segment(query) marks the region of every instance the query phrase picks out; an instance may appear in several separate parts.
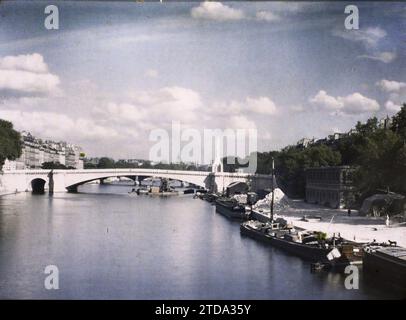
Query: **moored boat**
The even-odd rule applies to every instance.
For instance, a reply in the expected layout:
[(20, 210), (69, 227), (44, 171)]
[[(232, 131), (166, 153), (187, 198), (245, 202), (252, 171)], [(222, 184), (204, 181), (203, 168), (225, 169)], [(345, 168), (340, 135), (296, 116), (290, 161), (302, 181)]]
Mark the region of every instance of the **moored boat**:
[(329, 261), (327, 257), (331, 250), (328, 245), (320, 243), (317, 239), (316, 235), (303, 230), (298, 230), (292, 227), (281, 228), (280, 224), (275, 222), (266, 223), (250, 220), (250, 221), (242, 223), (240, 227), (241, 234), (248, 236), (267, 243), (310, 261), (319, 262), (327, 262)]
[(214, 204), (216, 200), (218, 197), (219, 196), (213, 193), (203, 193), (198, 196), (199, 198), (208, 202)]
[(150, 196), (158, 196), (162, 197), (173, 196), (179, 195), (179, 192), (177, 191), (160, 191), (162, 192), (149, 193)]
[(143, 194), (145, 195), (149, 193), (149, 190), (146, 188), (138, 188), (136, 192), (138, 196), (139, 195), (143, 195)]
[(363, 259), (363, 269), (367, 278), (375, 281), (376, 280), (389, 283), (406, 291), (406, 248), (401, 247), (394, 245), (387, 245), (371, 245), (365, 247), (365, 253)]
[(229, 218), (234, 219), (245, 219), (246, 217), (245, 206), (239, 203), (236, 199), (232, 198), (224, 198), (222, 197), (215, 200), (216, 209), (216, 213), (217, 212)]
[(250, 219), (260, 221), (258, 222), (266, 223), (270, 221), (270, 216), (268, 212), (264, 212), (261, 210), (262, 211), (256, 210), (251, 210), (249, 214)]
[(333, 267), (343, 266), (351, 264), (362, 264), (362, 252), (360, 245), (346, 240), (340, 237), (326, 238), (326, 235), (320, 232), (308, 231), (304, 229), (295, 227), (291, 225), (281, 225), (281, 223), (275, 221), (266, 223), (262, 223), (258, 221), (251, 220), (241, 224), (240, 228), (241, 234), (248, 236), (284, 250), (290, 253), (309, 261), (324, 264)]

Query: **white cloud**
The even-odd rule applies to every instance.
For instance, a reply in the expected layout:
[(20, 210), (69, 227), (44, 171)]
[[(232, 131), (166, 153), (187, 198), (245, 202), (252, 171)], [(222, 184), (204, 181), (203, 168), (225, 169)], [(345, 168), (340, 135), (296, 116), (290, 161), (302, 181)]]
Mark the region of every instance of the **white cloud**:
[(199, 93), (191, 89), (175, 86), (164, 87), (157, 90), (141, 91), (131, 91), (124, 103), (109, 103), (105, 108), (97, 107), (94, 109), (95, 115), (101, 115), (107, 119), (112, 119), (117, 122), (125, 123), (133, 121), (137, 121), (145, 123), (158, 123), (162, 125), (167, 125), (172, 121), (191, 122), (199, 120), (197, 109), (202, 108), (202, 102)]
[(242, 10), (232, 8), (219, 2), (212, 2), (207, 1), (200, 3), (199, 7), (192, 8), (191, 13), (192, 17), (198, 19), (204, 19), (221, 21), (225, 21), (240, 20), (244, 18), (244, 14)]
[(356, 114), (358, 113), (378, 111), (379, 109), (379, 105), (377, 101), (373, 99), (368, 98), (364, 96), (359, 93), (354, 93), (345, 97), (338, 97), (338, 99), (342, 104), (343, 102), (344, 109), (346, 113), (352, 113)]
[(46, 112), (11, 110), (0, 110), (0, 117), (7, 120), (12, 121), (16, 128), (20, 128), (40, 135), (40, 137), (59, 139), (93, 140), (100, 141), (100, 139), (109, 139), (117, 137), (117, 131), (109, 127), (99, 125), (91, 119), (87, 119), (83, 117), (76, 118), (68, 115), (52, 112)]
[(227, 127), (233, 129), (256, 129), (257, 127), (255, 122), (250, 120), (246, 117), (242, 115), (237, 115), (230, 117), (230, 118), (227, 122)]
[(357, 30), (333, 30), (333, 35), (355, 42), (362, 43), (365, 47), (367, 51), (366, 53), (358, 56), (357, 58), (363, 59), (367, 59), (377, 61), (384, 63), (390, 63), (394, 61), (397, 57), (396, 52), (384, 51), (377, 51), (376, 47), (381, 40), (386, 37), (387, 33), (385, 30), (380, 27), (370, 27), (366, 28), (361, 28)]
[(208, 115), (216, 114), (218, 116), (227, 117), (235, 115), (239, 115), (243, 113), (254, 115), (274, 115), (278, 113), (278, 109), (275, 103), (268, 97), (261, 96), (256, 98), (248, 97), (241, 101), (234, 100), (230, 102), (220, 102), (214, 103), (206, 108), (205, 110)]
[(328, 95), (325, 90), (320, 90), (314, 97), (310, 99), (310, 102), (315, 105), (326, 108), (330, 110), (336, 110), (341, 109), (343, 108), (343, 104), (335, 98), (331, 96)]
[(287, 16), (313, 8), (314, 9), (319, 9), (320, 5), (316, 5), (307, 3), (271, 3), (267, 6), (271, 10), (260, 10), (253, 13), (251, 12), (245, 12), (240, 9), (236, 9), (221, 3), (221, 2), (210, 1), (200, 2), (199, 6), (192, 8), (191, 12), (191, 16), (196, 19), (203, 19), (221, 21), (251, 20), (253, 21), (272, 22), (280, 21), (282, 16)]
[(0, 90), (3, 89), (10, 90), (21, 91), (25, 93), (49, 93), (55, 90), (60, 83), (59, 79), (56, 75), (50, 74), (35, 73), (26, 71), (18, 70), (0, 70)]
[(390, 100), (388, 100), (385, 104), (385, 108), (389, 111), (399, 112), (401, 110), (401, 106), (397, 104), (396, 104)]
[(402, 103), (406, 103), (406, 82), (396, 81), (392, 80), (383, 79), (375, 83), (380, 89), (388, 94), (387, 101), (385, 105), (387, 110), (395, 111), (399, 111), (401, 107)]
[(376, 83), (377, 87), (378, 85), (383, 91), (388, 92), (398, 92), (405, 88), (406, 88), (406, 84), (405, 82), (401, 82), (390, 80), (383, 79)]
[(267, 11), (261, 10), (263, 11), (258, 11), (256, 14), (256, 19), (260, 21), (264, 21), (271, 22), (280, 20), (280, 17), (272, 12), (271, 11)]
[(381, 39), (383, 39), (387, 35), (386, 31), (379, 27), (369, 27), (367, 28), (361, 28), (357, 30), (333, 30), (333, 34), (342, 38), (356, 42), (362, 42), (365, 46), (370, 47), (375, 47)]
[(30, 55), (7, 56), (0, 59), (0, 90), (10, 91), (15, 91), (24, 94), (47, 94), (60, 92), (58, 86), (60, 82), (59, 77), (48, 72), (48, 67), (45, 63), (42, 56), (39, 54), (35, 53)]
[(274, 11), (288, 13), (292, 13), (294, 14), (299, 12), (315, 10), (323, 10), (323, 3), (300, 2), (288, 2), (281, 1), (277, 2), (271, 2), (267, 5)]
[(260, 114), (268, 115), (272, 115), (276, 113), (277, 112), (277, 108), (274, 102), (267, 97), (252, 98), (248, 97), (247, 96), (246, 102), (248, 111)]
[(358, 57), (360, 58), (369, 59), (379, 61), (385, 63), (390, 63), (396, 59), (397, 55), (396, 53), (392, 52), (381, 52), (371, 55), (362, 55)]
[(329, 95), (324, 91), (322, 90), (317, 93), (315, 97), (311, 98), (310, 101), (313, 105), (333, 111), (341, 112), (347, 114), (356, 114), (375, 111), (379, 110), (379, 105), (377, 101), (366, 97), (357, 92), (344, 97), (339, 96), (335, 97)]
[(108, 121), (114, 121), (118, 124), (121, 125), (135, 123), (142, 120), (146, 117), (146, 112), (129, 103), (117, 103), (111, 102), (104, 108), (97, 107), (93, 110), (95, 114), (99, 114), (107, 116)]
[(43, 56), (37, 53), (33, 53), (33, 54), (13, 56), (6, 56), (2, 58), (0, 56), (0, 69), (13, 70), (23, 70), (38, 73), (44, 73), (48, 72), (48, 67), (44, 61)]

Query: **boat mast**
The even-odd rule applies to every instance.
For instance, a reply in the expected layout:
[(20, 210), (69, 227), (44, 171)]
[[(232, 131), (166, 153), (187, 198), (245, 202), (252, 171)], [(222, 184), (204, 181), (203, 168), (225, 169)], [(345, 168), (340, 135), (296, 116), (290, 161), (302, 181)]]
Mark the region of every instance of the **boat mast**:
[(272, 192), (271, 199), (270, 216), (270, 221), (273, 222), (273, 217), (274, 201), (274, 159), (272, 156), (272, 168), (271, 172), (272, 176)]

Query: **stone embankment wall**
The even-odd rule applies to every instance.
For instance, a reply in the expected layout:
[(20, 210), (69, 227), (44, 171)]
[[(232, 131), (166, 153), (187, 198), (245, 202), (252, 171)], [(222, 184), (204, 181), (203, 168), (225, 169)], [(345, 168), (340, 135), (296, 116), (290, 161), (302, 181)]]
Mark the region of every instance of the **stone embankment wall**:
[(10, 194), (14, 194), (15, 192), (15, 190), (11, 190), (7, 189), (3, 183), (3, 177), (1, 173), (0, 174), (0, 196), (8, 195)]

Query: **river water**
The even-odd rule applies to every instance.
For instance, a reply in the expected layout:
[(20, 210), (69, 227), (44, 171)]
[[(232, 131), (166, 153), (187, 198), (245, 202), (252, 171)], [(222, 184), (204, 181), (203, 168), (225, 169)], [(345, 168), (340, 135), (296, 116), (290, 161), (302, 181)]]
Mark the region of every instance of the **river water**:
[[(347, 290), (344, 286), (344, 275), (336, 273), (310, 273), (309, 263), (281, 251), (240, 235), (238, 222), (230, 221), (215, 212), (215, 208), (205, 201), (193, 199), (190, 195), (165, 198), (129, 195), (130, 186), (98, 185), (83, 185), (77, 194), (57, 193), (52, 196), (24, 193), (0, 197), (0, 298), (35, 299), (43, 298), (56, 299), (356, 299), (401, 298), (395, 291), (382, 289), (363, 280), (362, 273), (358, 290)], [(59, 271), (59, 290), (46, 290), (44, 284), (45, 277), (44, 270), (47, 265), (56, 265)]]

